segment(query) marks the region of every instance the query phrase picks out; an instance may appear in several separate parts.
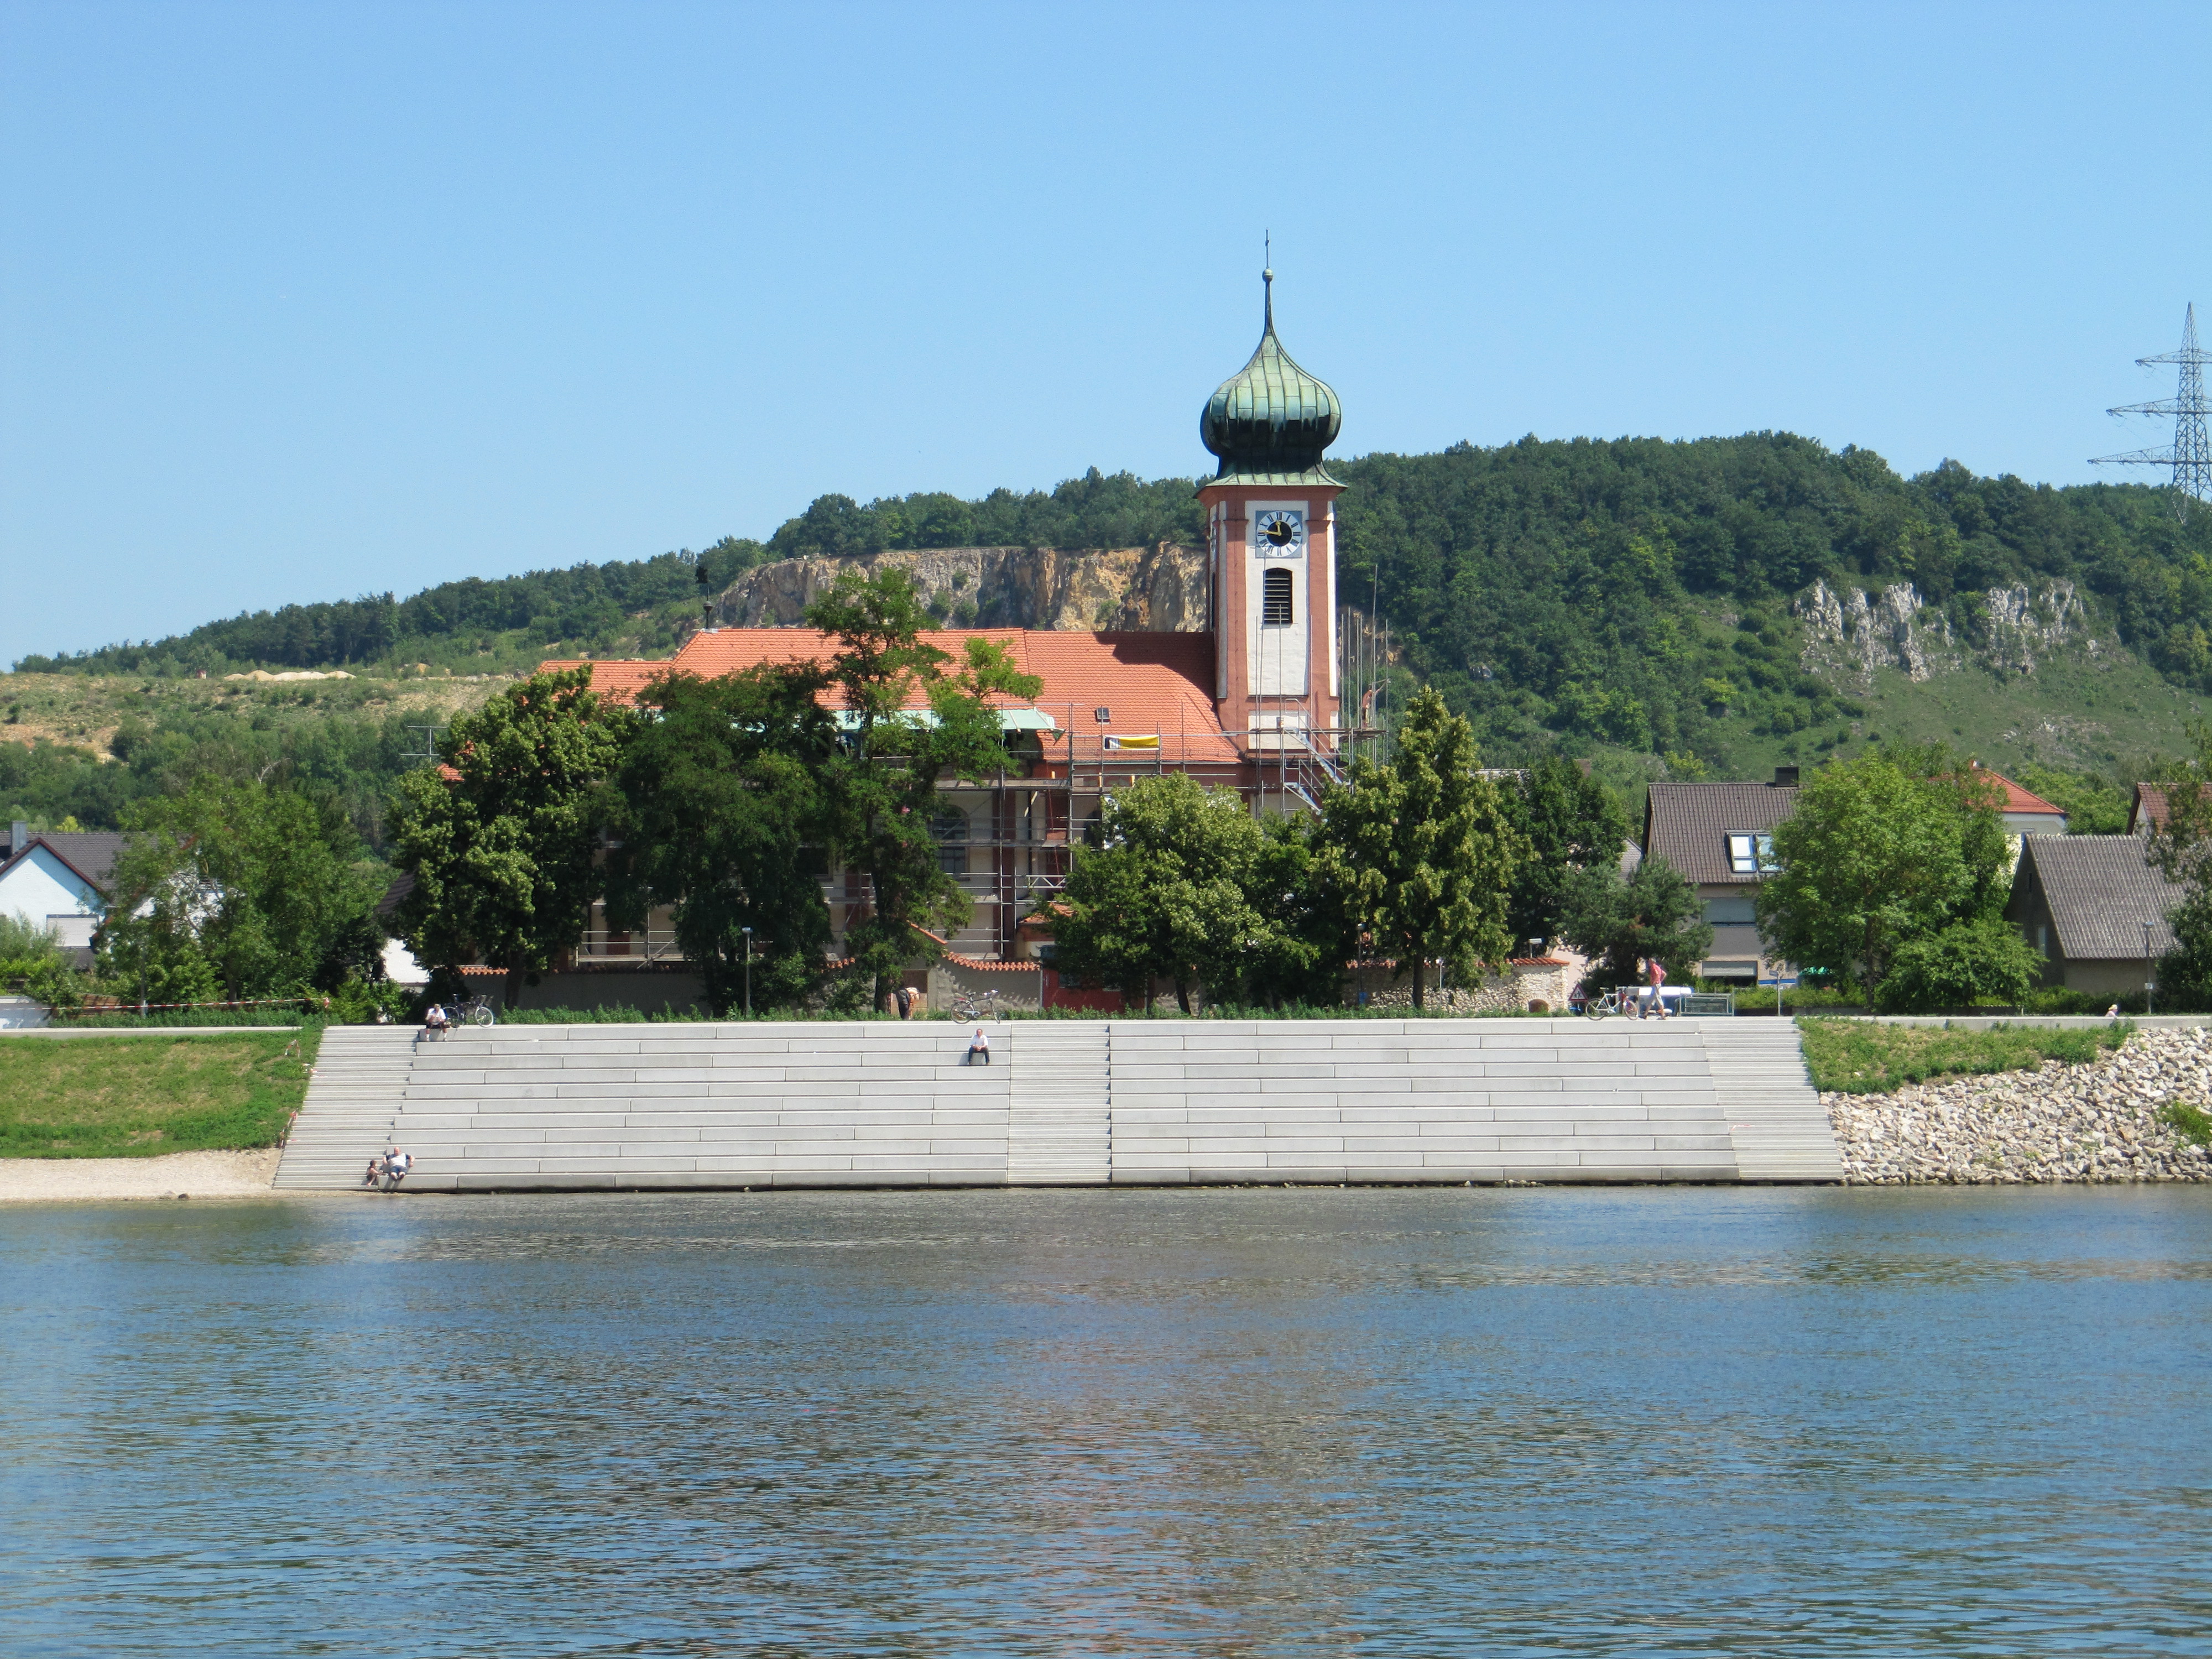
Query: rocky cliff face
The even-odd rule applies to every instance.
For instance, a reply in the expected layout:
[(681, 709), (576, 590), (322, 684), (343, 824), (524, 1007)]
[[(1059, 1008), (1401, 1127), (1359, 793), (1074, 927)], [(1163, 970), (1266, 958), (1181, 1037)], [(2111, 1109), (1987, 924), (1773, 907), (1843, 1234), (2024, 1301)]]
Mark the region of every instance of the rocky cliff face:
[(714, 600), (714, 625), (732, 627), (800, 627), (806, 607), (844, 571), (905, 570), (932, 608), (950, 625), (1090, 631), (1199, 632), (1206, 629), (1207, 582), (1204, 550), (1163, 542), (1147, 548), (1080, 550), (1004, 547), (890, 551), (847, 561), (824, 558), (784, 561), (749, 570)]
[(1795, 599), (1792, 609), (1806, 629), (1802, 663), (1807, 671), (1870, 689), (1876, 668), (1895, 668), (1917, 683), (1975, 660), (2002, 673), (2034, 673), (2040, 656), (2078, 640), (2091, 654), (2100, 651), (2085, 607), (2074, 583), (2053, 580), (2038, 592), (2026, 585), (1991, 590), (1972, 597), (1973, 641), (1961, 641), (1947, 612), (1927, 603), (1911, 583), (1891, 584), (1875, 595), (1854, 587), (1841, 592), (1818, 580)]

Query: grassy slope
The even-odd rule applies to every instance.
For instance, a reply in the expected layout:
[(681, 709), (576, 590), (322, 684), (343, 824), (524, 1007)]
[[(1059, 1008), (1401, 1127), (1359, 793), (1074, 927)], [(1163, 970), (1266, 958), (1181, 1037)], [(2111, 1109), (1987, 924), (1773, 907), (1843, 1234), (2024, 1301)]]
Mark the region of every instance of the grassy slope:
[(440, 722), (477, 708), (510, 683), (504, 678), (357, 678), (349, 681), (264, 683), (126, 676), (0, 674), (0, 739), (29, 744), (40, 738), (106, 755), (117, 729), (127, 715), (153, 723), (169, 713), (223, 713), (280, 725), (319, 715), (353, 714), (377, 722), (392, 712), (420, 713)]
[(302, 1101), (320, 1032), (311, 1030), (296, 1034), (257, 1033), (230, 1036), (0, 1039), (0, 1156), (16, 1158), (137, 1157), (191, 1150), (264, 1147), (275, 1144)]
[(2094, 1060), (2102, 1051), (2118, 1048), (2133, 1028), (2123, 1021), (2103, 1028), (2067, 1030), (2001, 1026), (1984, 1031), (1955, 1030), (1947, 1027), (1886, 1025), (1858, 1021), (1814, 1018), (1798, 1021), (1804, 1054), (1816, 1088), (1852, 1093), (1882, 1093), (1935, 1078), (2033, 1069), (2049, 1059), (2077, 1065)]

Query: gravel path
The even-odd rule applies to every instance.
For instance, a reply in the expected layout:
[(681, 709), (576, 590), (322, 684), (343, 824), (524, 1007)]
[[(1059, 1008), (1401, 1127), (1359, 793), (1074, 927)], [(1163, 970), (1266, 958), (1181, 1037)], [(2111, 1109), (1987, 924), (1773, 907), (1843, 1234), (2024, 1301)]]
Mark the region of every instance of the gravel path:
[(281, 1153), (276, 1148), (243, 1152), (191, 1152), (155, 1157), (71, 1159), (0, 1159), (0, 1203), (192, 1198), (274, 1198), (270, 1185)]
[(2212, 1179), (2212, 1153), (2190, 1144), (2154, 1117), (2158, 1107), (2177, 1099), (2203, 1109), (2212, 1104), (2212, 1030), (2186, 1028), (2138, 1030), (2119, 1051), (2084, 1066), (2048, 1062), (2035, 1071), (1909, 1085), (1892, 1095), (1821, 1094), (1842, 1154), (1846, 1184), (2008, 1184), (2057, 1182), (2205, 1182)]

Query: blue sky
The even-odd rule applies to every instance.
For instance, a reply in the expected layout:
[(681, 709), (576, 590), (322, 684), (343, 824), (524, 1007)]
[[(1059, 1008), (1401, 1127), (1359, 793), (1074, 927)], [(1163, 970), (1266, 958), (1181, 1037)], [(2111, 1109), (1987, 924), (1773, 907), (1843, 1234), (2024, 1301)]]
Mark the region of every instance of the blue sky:
[(1342, 454), (1582, 434), (1686, 436), (1774, 428), (1874, 447), (1909, 472), (1944, 459), (2057, 483), (2090, 478), (2086, 456), (2162, 441), (2155, 426), (2108, 420), (2106, 405), (2172, 393), (2132, 359), (2174, 344), (2186, 301), (2212, 302), (2203, 66), (2212, 56), (2212, 9), (2115, 6), (1112, 6), (27, 3), (5, 0), (0, 28), (0, 659), (168, 633), (244, 609), (654, 552), (768, 531), (818, 494), (1043, 486), (1094, 465), (1157, 475), (1198, 470), (1197, 410), (1256, 337), (1261, 234), (1272, 229), (1285, 343), (1344, 397)]

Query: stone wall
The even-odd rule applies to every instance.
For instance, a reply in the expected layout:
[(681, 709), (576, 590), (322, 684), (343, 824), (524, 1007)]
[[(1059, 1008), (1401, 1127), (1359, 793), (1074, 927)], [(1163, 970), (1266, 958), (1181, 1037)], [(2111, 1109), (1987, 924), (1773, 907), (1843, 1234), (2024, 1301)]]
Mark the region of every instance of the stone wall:
[(748, 571), (714, 600), (716, 626), (757, 628), (802, 626), (805, 609), (845, 571), (903, 570), (950, 625), (1087, 631), (1201, 632), (1207, 627), (1207, 584), (1205, 550), (1164, 542), (1152, 547), (1083, 550), (1002, 547), (888, 551), (853, 560), (819, 558), (778, 562)]
[[(1510, 975), (1491, 975), (1476, 987), (1445, 987), (1439, 969), (1429, 969), (1424, 1001), (1427, 1010), (1466, 1014), (1528, 1012), (1531, 1002), (1543, 1001), (1548, 1012), (1564, 1012), (1567, 998), (1568, 964), (1559, 961), (1516, 963)], [(1347, 976), (1345, 996), (1346, 1005), (1373, 1009), (1409, 1008), (1413, 1005), (1411, 974), (1395, 977), (1387, 967), (1361, 967)]]
[(941, 959), (930, 965), (927, 975), (927, 1012), (949, 1013), (956, 999), (963, 995), (981, 1001), (988, 993), (996, 992), (996, 1004), (1010, 1012), (1036, 1012), (1042, 1008), (1043, 969), (1040, 967), (975, 969), (950, 959)]

